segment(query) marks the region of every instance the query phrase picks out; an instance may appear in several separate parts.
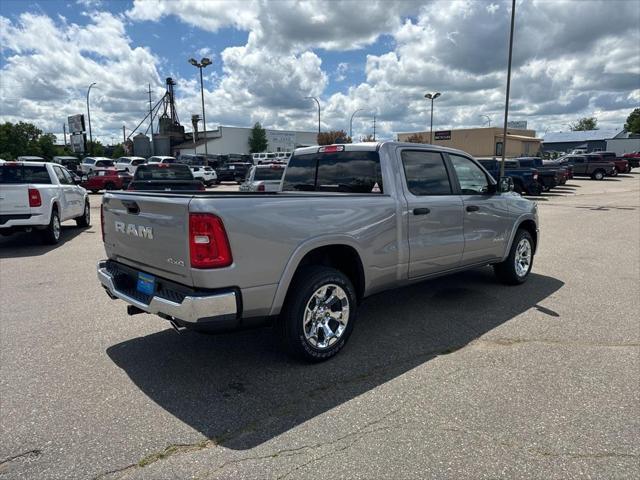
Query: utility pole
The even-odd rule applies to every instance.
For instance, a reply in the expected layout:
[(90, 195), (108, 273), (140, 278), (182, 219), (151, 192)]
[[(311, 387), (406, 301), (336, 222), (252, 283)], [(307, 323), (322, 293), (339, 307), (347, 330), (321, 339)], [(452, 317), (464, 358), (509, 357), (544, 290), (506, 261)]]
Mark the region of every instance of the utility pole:
[(93, 152), (92, 130), (91, 127), (90, 111), (89, 100), (89, 96), (91, 89), (96, 83), (94, 82), (88, 87), (86, 101), (88, 122), (89, 130), (90, 142), (90, 146), (89, 150), (90, 156)]
[(126, 143), (126, 135), (125, 126), (124, 124), (122, 128), (123, 136), (123, 144)]
[(321, 107), (318, 98), (311, 96), (307, 96), (306, 99), (312, 99), (317, 103), (318, 111), (318, 134), (322, 133), (321, 132)]
[(373, 118), (373, 141), (377, 140), (376, 139), (376, 116), (374, 113)]
[(428, 100), (431, 100), (431, 111), (430, 130), (430, 143), (433, 144), (433, 112), (434, 100), (440, 96), (441, 95), (440, 91), (435, 93), (428, 93), (423, 96)]
[(510, 29), (509, 51), (508, 56), (508, 67), (506, 91), (505, 112), (504, 120), (503, 137), (502, 155), (500, 167), (500, 178), (504, 177), (504, 171), (507, 141), (508, 112), (509, 108), (510, 84), (511, 76), (512, 54), (515, 17), (515, 8), (516, 0), (512, 0), (511, 22)]
[(152, 106), (152, 102), (151, 93), (150, 82), (148, 85), (149, 105), (150, 128), (151, 138), (153, 141), (153, 123)]
[(352, 139), (353, 138), (352, 127), (353, 119), (355, 115), (359, 112), (365, 110), (363, 109), (358, 109), (352, 113), (350, 120), (349, 135)]
[(64, 143), (65, 148), (67, 145), (67, 138), (66, 129), (66, 125), (67, 124), (63, 123), (63, 127)]

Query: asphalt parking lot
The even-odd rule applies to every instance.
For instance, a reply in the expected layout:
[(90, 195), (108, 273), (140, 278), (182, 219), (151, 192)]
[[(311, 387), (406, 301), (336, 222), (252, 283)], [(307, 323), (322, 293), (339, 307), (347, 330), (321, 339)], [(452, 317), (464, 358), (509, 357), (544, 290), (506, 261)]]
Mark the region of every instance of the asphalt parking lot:
[(416, 479), (421, 478), (639, 478), (640, 472), (640, 171), (600, 182), (575, 179), (539, 198), (542, 242), (528, 283), (517, 288), (499, 285), (488, 267), (373, 296), (363, 304), (351, 342), (335, 360), (319, 365), (303, 365), (284, 356), (270, 329), (215, 336), (175, 333), (164, 320), (150, 315), (126, 316), (124, 304), (109, 299), (96, 280), (95, 265), (104, 255), (99, 230), (99, 195), (91, 195), (93, 226), (83, 231), (70, 222), (58, 247), (43, 246), (26, 234), (0, 238), (0, 478), (152, 478), (364, 478)]

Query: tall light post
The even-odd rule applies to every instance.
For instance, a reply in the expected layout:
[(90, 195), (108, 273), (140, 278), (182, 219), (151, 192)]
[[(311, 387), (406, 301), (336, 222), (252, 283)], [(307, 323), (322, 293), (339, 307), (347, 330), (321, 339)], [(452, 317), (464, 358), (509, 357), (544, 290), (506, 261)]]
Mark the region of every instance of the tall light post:
[(366, 110), (362, 108), (361, 109), (357, 109), (357, 110), (353, 112), (350, 118), (350, 122), (349, 135), (352, 139), (353, 138), (352, 129), (352, 125), (354, 116), (359, 112)]
[(509, 107), (510, 85), (511, 75), (512, 57), (513, 41), (515, 17), (515, 8), (516, 0), (512, 0), (511, 22), (510, 27), (510, 35), (508, 57), (508, 64), (507, 81), (506, 92), (505, 111), (503, 133), (503, 138), (502, 155), (500, 167), (500, 178), (504, 177), (504, 168), (506, 152), (507, 140), (508, 113)]
[(317, 103), (318, 111), (318, 134), (322, 133), (321, 132), (321, 108), (319, 100), (316, 97), (312, 96), (307, 96), (306, 99), (313, 99)]
[(205, 156), (208, 155), (207, 141), (206, 136), (206, 121), (204, 101), (203, 78), (202, 70), (204, 68), (212, 63), (210, 59), (204, 56), (199, 63), (193, 58), (189, 59), (189, 63), (198, 68), (200, 73), (201, 93), (202, 112), (203, 124), (203, 131), (205, 142), (204, 141), (205, 151)]
[(91, 155), (93, 151), (92, 132), (91, 126), (90, 111), (89, 100), (89, 96), (91, 89), (96, 83), (94, 82), (88, 87), (86, 99), (87, 112), (87, 116), (89, 131), (90, 139), (89, 150), (89, 154)]
[(431, 111), (430, 132), (430, 142), (432, 145), (433, 141), (433, 114), (434, 100), (440, 96), (441, 94), (440, 92), (436, 92), (434, 93), (428, 93), (423, 96), (427, 99), (432, 101), (431, 102)]
[(491, 125), (491, 119), (488, 115), (484, 114), (482, 114), (478, 116), (485, 117), (487, 120), (489, 128)]

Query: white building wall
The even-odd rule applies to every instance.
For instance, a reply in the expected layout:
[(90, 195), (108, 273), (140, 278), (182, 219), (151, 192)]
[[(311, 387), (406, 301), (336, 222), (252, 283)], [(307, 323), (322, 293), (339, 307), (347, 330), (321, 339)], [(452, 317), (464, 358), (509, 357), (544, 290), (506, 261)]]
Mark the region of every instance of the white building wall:
[(629, 153), (637, 151), (640, 151), (640, 138), (615, 138), (606, 141), (606, 151), (611, 151), (615, 152), (619, 156), (625, 153)]

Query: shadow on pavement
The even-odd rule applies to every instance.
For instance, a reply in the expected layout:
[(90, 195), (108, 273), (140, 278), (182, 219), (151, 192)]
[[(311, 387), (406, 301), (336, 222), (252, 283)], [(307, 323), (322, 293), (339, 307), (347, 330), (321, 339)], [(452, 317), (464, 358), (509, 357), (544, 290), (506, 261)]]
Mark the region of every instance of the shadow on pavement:
[(6, 236), (0, 236), (0, 258), (17, 258), (38, 256), (43, 255), (55, 249), (72, 240), (77, 236), (84, 232), (91, 234), (96, 232), (89, 232), (91, 227), (84, 228), (70, 225), (63, 225), (59, 243), (55, 245), (48, 245), (43, 243), (38, 232), (21, 232)]
[(321, 364), (303, 364), (291, 359), (281, 351), (279, 343), (270, 328), (215, 336), (207, 336), (189, 332), (180, 336), (170, 329), (123, 342), (107, 349), (107, 354), (147, 396), (171, 414), (219, 444), (232, 449), (249, 449), (361, 395), (439, 356), (451, 353), (536, 305), (561, 288), (565, 283), (554, 278), (533, 274), (525, 285), (508, 288), (497, 283), (490, 268), (485, 268), (422, 283), (374, 296), (365, 301), (359, 312), (356, 329), (347, 346), (336, 358)]

